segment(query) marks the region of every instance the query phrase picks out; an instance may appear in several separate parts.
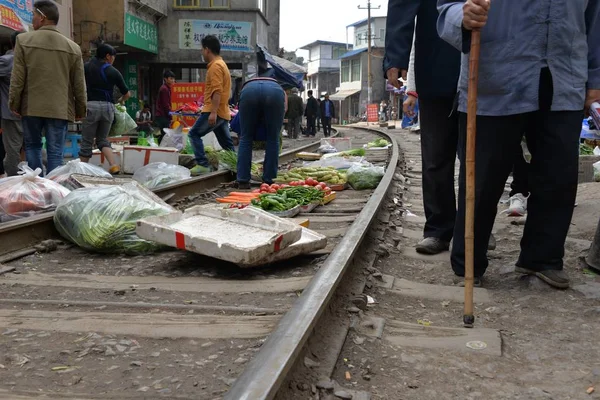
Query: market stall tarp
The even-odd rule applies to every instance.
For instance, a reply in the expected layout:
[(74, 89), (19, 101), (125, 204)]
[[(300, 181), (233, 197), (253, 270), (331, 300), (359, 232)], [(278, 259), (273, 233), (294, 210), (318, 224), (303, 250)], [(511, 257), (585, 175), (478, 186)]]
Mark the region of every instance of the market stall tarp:
[(361, 89), (353, 89), (349, 90), (341, 90), (334, 94), (330, 96), (330, 100), (338, 101), (342, 101), (351, 96), (361, 91)]
[(259, 74), (263, 74), (269, 70), (271, 77), (277, 80), (284, 89), (298, 88), (300, 90), (304, 89), (302, 82), (294, 73), (281, 66), (266, 49), (266, 48), (260, 45), (257, 45), (258, 48), (257, 53), (257, 62), (259, 69)]

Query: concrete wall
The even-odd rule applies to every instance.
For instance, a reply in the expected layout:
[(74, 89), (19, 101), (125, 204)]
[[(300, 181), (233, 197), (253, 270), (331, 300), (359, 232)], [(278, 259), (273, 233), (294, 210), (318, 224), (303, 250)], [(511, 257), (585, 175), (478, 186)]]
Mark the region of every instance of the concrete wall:
[(90, 42), (102, 37), (108, 42), (122, 42), (124, 37), (124, 28), (125, 0), (103, 0), (99, 1), (81, 0), (73, 0), (73, 15), (74, 41), (80, 45), (85, 58), (89, 55), (90, 47)]
[(136, 8), (144, 9), (144, 7), (138, 7), (141, 5), (148, 7), (153, 10), (164, 16), (168, 15), (168, 2), (172, 2), (172, 0), (136, 0), (139, 5), (136, 5)]
[(59, 9), (59, 13), (60, 17), (57, 27), (62, 34), (71, 39), (73, 39), (74, 30), (73, 7), (73, 0), (60, 0), (56, 2)]
[[(385, 41), (386, 17), (373, 17), (371, 23), (371, 27), (372, 31), (371, 33), (374, 38), (371, 44), (374, 47), (385, 47)], [(365, 22), (364, 24), (354, 27), (354, 35), (353, 37), (354, 49), (364, 48), (368, 47), (368, 43), (366, 40), (368, 33), (368, 24)], [(359, 35), (363, 38), (360, 44), (357, 43), (357, 36)], [(383, 38), (381, 34), (383, 29)]]
[[(274, 53), (277, 53), (280, 47), (280, 0), (267, 0), (267, 13), (266, 17), (269, 23), (268, 30), (268, 41), (267, 45), (269, 50)], [(291, 0), (284, 0), (289, 1)]]

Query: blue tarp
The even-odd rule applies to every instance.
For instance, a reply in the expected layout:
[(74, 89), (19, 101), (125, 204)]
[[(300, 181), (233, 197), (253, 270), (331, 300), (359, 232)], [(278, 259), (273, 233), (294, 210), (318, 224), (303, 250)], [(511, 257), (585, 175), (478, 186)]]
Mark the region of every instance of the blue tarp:
[(303, 74), (293, 74), (278, 64), (263, 46), (257, 45), (258, 48), (257, 53), (257, 60), (260, 76), (268, 76), (276, 79), (281, 86), (286, 90), (289, 89), (296, 88), (302, 91), (304, 88), (302, 82)]

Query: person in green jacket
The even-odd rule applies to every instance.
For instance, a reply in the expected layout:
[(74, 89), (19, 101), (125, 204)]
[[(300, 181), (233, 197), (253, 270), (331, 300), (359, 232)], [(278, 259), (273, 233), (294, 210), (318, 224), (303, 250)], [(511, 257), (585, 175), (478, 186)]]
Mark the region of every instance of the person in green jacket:
[(302, 117), (304, 110), (303, 102), (301, 98), (298, 94), (298, 88), (293, 88), (290, 95), (288, 97), (288, 110), (286, 116), (287, 121), (288, 119), (288, 131), (289, 137), (293, 139), (297, 139), (300, 131), (300, 125)]

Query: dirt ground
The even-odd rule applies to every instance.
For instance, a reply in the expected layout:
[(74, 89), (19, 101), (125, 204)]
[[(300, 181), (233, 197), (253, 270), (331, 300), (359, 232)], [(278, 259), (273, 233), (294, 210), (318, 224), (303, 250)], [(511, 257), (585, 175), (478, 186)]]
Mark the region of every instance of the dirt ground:
[[(476, 303), (474, 335), (479, 335), (482, 329), (499, 335), (498, 352), (473, 350), (462, 344), (455, 347), (448, 345), (462, 330), (463, 303), (460, 296), (444, 298), (444, 289), (455, 286), (455, 278), (449, 264), (449, 253), (434, 257), (420, 257), (412, 251), (422, 232), (421, 169), (419, 135), (398, 130), (395, 135), (405, 155), (405, 167), (400, 169), (393, 196), (398, 202), (398, 209), (405, 214), (407, 209), (413, 215), (401, 221), (390, 219), (387, 242), (392, 250), (389, 256), (380, 258), (375, 265), (381, 273), (411, 282), (430, 285), (423, 296), (404, 295), (401, 291), (374, 286), (365, 290), (375, 301), (362, 316), (363, 320), (374, 317), (386, 319), (381, 337), (363, 334), (359, 328), (350, 332), (340, 356), (333, 379), (349, 390), (366, 391), (375, 399), (587, 399), (600, 398), (600, 353), (596, 344), (596, 335), (600, 328), (600, 277), (586, 267), (581, 258), (586, 255), (598, 223), (600, 211), (597, 200), (600, 194), (600, 183), (580, 184), (576, 210), (566, 247), (565, 268), (572, 280), (571, 290), (557, 291), (536, 278), (522, 277), (514, 272), (523, 226), (510, 224), (514, 220), (499, 212), (495, 228), (498, 247), (489, 254), (491, 264), (485, 276), (484, 286), (488, 299)], [(421, 332), (415, 333), (403, 328), (405, 322), (421, 328)], [(457, 328), (457, 331), (438, 331), (442, 327)], [(486, 344), (490, 350), (496, 341), (491, 338)], [(413, 339), (423, 333), (427, 338), (421, 341)], [(369, 277), (374, 281), (381, 279), (377, 273)], [(398, 338), (412, 343), (399, 345)], [(499, 204), (499, 211), (506, 208), (506, 204)]]

